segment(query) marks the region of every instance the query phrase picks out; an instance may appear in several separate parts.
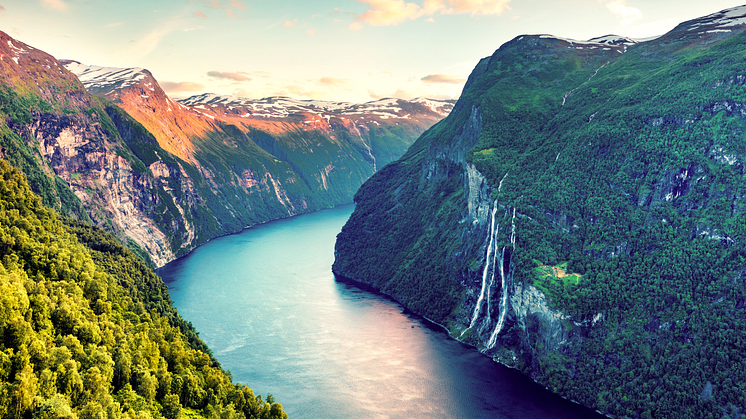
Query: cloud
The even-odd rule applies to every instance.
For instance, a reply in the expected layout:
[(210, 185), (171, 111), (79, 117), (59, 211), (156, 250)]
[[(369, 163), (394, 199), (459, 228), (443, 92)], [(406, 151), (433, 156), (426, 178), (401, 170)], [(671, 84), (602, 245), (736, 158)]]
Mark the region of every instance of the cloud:
[(252, 80), (245, 73), (241, 72), (226, 72), (214, 71), (210, 71), (206, 74), (210, 77), (222, 79), (226, 79), (235, 81), (239, 82), (250, 81)]
[(205, 19), (207, 18), (207, 15), (204, 13), (200, 11), (198, 11), (193, 14), (197, 17), (199, 17)]
[(293, 22), (289, 21), (289, 20), (284, 22), (283, 27), (286, 28), (290, 29), (292, 28), (296, 28), (296, 24), (298, 20), (299, 19), (295, 19)]
[(404, 0), (358, 0), (361, 2), (370, 4), (371, 9), (360, 15), (355, 16), (356, 22), (349, 26), (351, 30), (358, 30), (362, 27), (358, 22), (364, 22), (372, 26), (382, 26), (395, 25), (410, 20), (414, 20), (424, 16), (430, 16), (430, 20), (434, 14), (460, 14), (483, 15), (498, 15), (508, 8), (509, 0), (424, 0), (421, 6), (416, 3), (408, 2)]
[(364, 27), (358, 22), (352, 22), (349, 26), (349, 30), (354, 31), (358, 31), (362, 29)]
[[(246, 10), (246, 5), (242, 1), (234, 0), (229, 0), (226, 2), (215, 0), (199, 0), (203, 5), (208, 8), (214, 10), (223, 9), (226, 13), (227, 17), (232, 18), (237, 18), (234, 10)], [(207, 17), (201, 12), (196, 12), (195, 15), (201, 17)]]
[(233, 96), (245, 98), (253, 98), (255, 95), (251, 91), (241, 88), (237, 88), (239, 89), (235, 89), (232, 93)]
[(313, 90), (309, 90), (297, 85), (286, 85), (283, 90), (277, 93), (278, 95), (285, 96), (289, 96), (297, 98), (321, 99), (327, 96), (327, 93)]
[(461, 14), (468, 13), (472, 15), (500, 15), (504, 10), (509, 8), (508, 4), (511, 0), (426, 0), (424, 4), (435, 3), (432, 7), (437, 7), (439, 8), (447, 2), (452, 6), (451, 8), (445, 7), (442, 13), (445, 14)]
[(201, 0), (202, 3), (207, 7), (214, 10), (219, 8), (220, 6), (220, 2), (216, 0)]
[(68, 5), (61, 0), (40, 0), (42, 5), (48, 8), (61, 11), (64, 11), (68, 9)]
[(399, 99), (410, 100), (417, 96), (411, 92), (406, 91), (399, 88), (394, 93), (388, 94), (379, 94), (371, 90), (367, 91), (370, 97), (375, 100), (387, 98), (395, 98)]
[(420, 16), (420, 6), (414, 3), (407, 3), (403, 0), (360, 0), (371, 5), (371, 9), (356, 18), (367, 23), (372, 26), (379, 26), (396, 25), (410, 19), (415, 19)]
[(115, 22), (105, 25), (106, 28), (112, 28), (122, 26), (124, 22)]
[(199, 83), (191, 82), (179, 82), (161, 81), (159, 83), (161, 87), (166, 93), (187, 92), (197, 92), (204, 91), (205, 86)]
[(317, 83), (321, 85), (330, 86), (348, 86), (350, 82), (349, 79), (344, 79), (328, 77), (323, 77), (319, 79)]
[(157, 48), (163, 38), (167, 35), (175, 30), (175, 23), (172, 22), (152, 31), (138, 41), (130, 41), (135, 44), (123, 53), (127, 56), (134, 57), (128, 59), (138, 59), (147, 55)]
[(466, 82), (466, 79), (459, 77), (452, 76), (441, 74), (431, 74), (422, 78), (421, 77), (421, 81), (432, 84), (462, 84)]
[(311, 28), (306, 31), (307, 34), (311, 36), (315, 35), (315, 29)]
[(614, 0), (607, 4), (607, 8), (613, 13), (621, 17), (622, 21), (619, 23), (623, 26), (627, 25), (634, 22), (642, 19), (642, 12), (638, 9), (634, 7), (630, 7), (626, 6), (626, 0)]

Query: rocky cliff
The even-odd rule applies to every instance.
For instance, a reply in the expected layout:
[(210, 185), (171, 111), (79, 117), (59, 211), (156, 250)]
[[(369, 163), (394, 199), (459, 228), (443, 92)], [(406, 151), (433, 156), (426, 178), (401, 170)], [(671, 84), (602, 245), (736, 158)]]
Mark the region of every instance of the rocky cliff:
[(420, 132), (443, 116), (450, 104), (438, 102), (406, 105), (418, 111), (396, 117), (400, 120), (378, 130), (381, 123), (371, 119), (374, 130), (339, 118), (327, 118), (326, 129), (311, 128), (302, 115), (285, 115), (293, 121), (283, 121), (265, 114), (262, 122), (273, 121), (283, 129), (275, 129), (206, 110), (204, 105), (187, 106), (169, 99), (148, 70), (94, 67), (65, 59), (64, 65), (48, 54), (0, 33), (2, 108), (1, 144), (5, 158), (25, 172), (33, 189), (44, 198), (45, 203), (77, 218), (90, 220), (112, 232), (158, 267), (216, 236), (234, 232), (257, 223), (349, 202), (358, 186), (382, 164), (402, 154)]
[(334, 270), (338, 276), (369, 284), (396, 298), (409, 308), (447, 327), (451, 334), (505, 364), (517, 368), (562, 395), (614, 417), (731, 417), (746, 408), (742, 395), (743, 338), (746, 259), (743, 252), (745, 121), (740, 107), (746, 97), (743, 87), (746, 10), (743, 6), (686, 22), (660, 38), (641, 42), (613, 35), (580, 42), (546, 35), (520, 35), (478, 63), (452, 113), (421, 136), (402, 158), (377, 173), (356, 193), (356, 210), (338, 237)]

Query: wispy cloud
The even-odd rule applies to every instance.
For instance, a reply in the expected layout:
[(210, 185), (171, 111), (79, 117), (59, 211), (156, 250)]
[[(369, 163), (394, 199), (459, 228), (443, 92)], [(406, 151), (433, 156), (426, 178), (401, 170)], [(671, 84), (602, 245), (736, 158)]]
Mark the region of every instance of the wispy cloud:
[(135, 45), (127, 51), (126, 50), (125, 55), (130, 55), (136, 57), (142, 57), (146, 56), (151, 52), (156, 49), (163, 38), (174, 30), (172, 23), (165, 26), (152, 31), (138, 41), (135, 41)]
[(286, 85), (283, 89), (278, 92), (278, 95), (295, 97), (298, 98), (321, 99), (326, 97), (327, 93), (322, 91), (310, 90), (298, 85)]
[(421, 78), (421, 82), (422, 81), (426, 83), (437, 84), (462, 84), (466, 82), (466, 79), (459, 77), (441, 74), (432, 74)]
[(45, 7), (56, 10), (60, 11), (64, 11), (68, 9), (69, 6), (61, 0), (40, 0), (42, 5)]
[(417, 96), (411, 92), (404, 90), (400, 88), (394, 92), (390, 94), (380, 94), (371, 90), (367, 91), (371, 99), (377, 100), (387, 98), (395, 98), (408, 100), (412, 99)]
[(396, 25), (410, 19), (417, 19), (420, 15), (420, 6), (414, 3), (407, 3), (403, 0), (362, 0), (371, 5), (371, 9), (356, 18), (373, 26), (377, 26)]
[(202, 3), (207, 7), (211, 9), (215, 10), (219, 8), (221, 4), (219, 1), (215, 0), (201, 0)]
[(193, 82), (179, 82), (161, 81), (159, 83), (161, 87), (166, 93), (191, 92), (195, 92), (204, 91), (206, 87), (202, 84)]
[(307, 34), (311, 36), (315, 35), (315, 29), (311, 28), (306, 31)]
[(229, 3), (230, 7), (235, 8), (241, 10), (245, 9), (245, 6), (242, 1), (234, 0), (230, 0)]
[(207, 74), (209, 77), (222, 79), (226, 79), (235, 81), (240, 82), (251, 81), (251, 78), (246, 75), (248, 73), (240, 72), (229, 72), (213, 71), (209, 71)]
[(613, 13), (621, 17), (622, 21), (619, 23), (623, 26), (628, 25), (634, 22), (642, 19), (642, 13), (639, 9), (634, 7), (630, 7), (626, 5), (626, 0), (615, 0), (607, 3), (607, 8)]
[(197, 11), (193, 14), (197, 17), (199, 17), (205, 19), (207, 18), (207, 15), (201, 11)]
[(283, 23), (283, 27), (289, 29), (296, 28), (297, 26), (298, 19), (294, 19), (294, 21), (290, 21), (288, 20)]
[[(431, 10), (443, 10), (442, 14), (458, 14), (467, 13), (473, 15), (500, 15), (504, 10), (509, 8), (508, 4), (511, 0), (425, 0), (424, 9), (430, 6)], [(444, 5), (448, 2), (448, 6)]]
[(121, 26), (125, 23), (123, 22), (115, 22), (105, 25), (105, 28), (112, 28)]
[(349, 79), (345, 79), (329, 77), (321, 77), (317, 82), (318, 84), (328, 86), (335, 86), (339, 87), (348, 86), (350, 82), (350, 80)]
[[(239, 10), (246, 10), (247, 8), (243, 1), (235, 0), (222, 1), (216, 0), (200, 0), (201, 3), (206, 7), (212, 10), (222, 10), (226, 12), (227, 17), (232, 18), (237, 18), (236, 11)], [(207, 15), (202, 12), (196, 12), (195, 15), (202, 17), (207, 17)]]
[(356, 21), (350, 26), (350, 30), (358, 30), (363, 27), (359, 22), (364, 22), (372, 26), (381, 26), (396, 25), (409, 20), (414, 20), (424, 16), (429, 16), (430, 21), (435, 14), (460, 14), (483, 15), (498, 15), (508, 8), (509, 0), (425, 0), (421, 5), (403, 0), (358, 0), (361, 2), (370, 4), (370, 9), (363, 14), (354, 16)]

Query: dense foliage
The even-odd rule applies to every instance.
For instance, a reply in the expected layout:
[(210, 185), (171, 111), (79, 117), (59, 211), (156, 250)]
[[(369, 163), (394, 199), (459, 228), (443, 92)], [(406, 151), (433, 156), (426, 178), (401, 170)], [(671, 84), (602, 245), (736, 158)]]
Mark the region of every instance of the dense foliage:
[[(424, 294), (453, 296), (482, 266), (484, 234), (460, 224), (466, 210), (463, 199), (456, 210), (446, 208), (458, 200), (443, 200), (436, 190), (452, 191), (428, 180), (431, 167), (444, 161), (433, 149), (446, 150), (466, 124), (469, 107), (480, 110), (484, 120), (477, 143), (465, 156), (487, 178), (501, 207), (502, 226), (511, 221), (506, 210), (516, 208), (515, 282), (538, 287), (550, 300), (553, 308), (569, 315), (570, 340), (557, 352), (546, 349), (539, 335), (542, 325), (528, 322), (528, 332), (510, 321), (498, 345), (521, 358), (514, 364), (555, 391), (601, 411), (618, 417), (735, 417), (746, 407), (746, 337), (746, 260), (744, 226), (746, 219), (746, 121), (746, 70), (745, 33), (715, 42), (671, 36), (630, 47), (627, 52), (612, 57), (572, 51), (552, 40), (537, 45), (535, 37), (513, 40), (477, 66), (454, 113), (422, 137), (409, 154), (374, 177), (358, 192), (358, 208), (338, 240), (336, 272), (374, 283), (385, 290), (396, 288), (386, 283), (421, 284), (398, 289), (399, 300), (417, 302)], [(459, 317), (459, 300), (442, 307), (433, 301), (416, 305), (420, 313), (447, 322)], [(565, 264), (575, 280), (559, 282), (536, 267)], [(442, 242), (431, 255), (411, 250)], [(451, 172), (463, 185), (463, 168)], [(421, 268), (414, 280), (401, 275)], [(509, 232), (503, 229), (499, 238), (506, 243)], [(409, 200), (406, 190), (419, 195)], [(436, 279), (450, 274), (451, 281)]]
[(180, 318), (172, 306), (164, 285), (138, 258), (108, 235), (93, 227), (71, 220), (64, 223), (31, 192), (22, 174), (0, 160), (0, 417), (37, 418), (164, 418), (193, 417), (220, 418), (287, 418), (281, 407), (269, 394), (265, 400), (243, 385), (231, 383), (230, 375), (221, 370), (191, 327)]

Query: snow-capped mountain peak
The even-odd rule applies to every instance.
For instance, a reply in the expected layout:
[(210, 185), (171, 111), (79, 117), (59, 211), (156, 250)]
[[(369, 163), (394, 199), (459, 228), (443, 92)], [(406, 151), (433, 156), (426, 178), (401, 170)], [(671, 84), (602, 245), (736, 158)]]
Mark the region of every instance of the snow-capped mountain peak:
[(135, 85), (151, 76), (148, 71), (141, 68), (127, 68), (105, 67), (90, 65), (86, 65), (76, 61), (70, 60), (59, 60), (69, 71), (75, 74), (88, 90), (119, 88), (121, 89)]
[[(386, 98), (359, 104), (342, 102), (315, 100), (301, 100), (280, 96), (276, 96), (259, 99), (254, 99), (232, 96), (223, 96), (210, 93), (206, 93), (179, 100), (181, 104), (205, 111), (209, 111), (219, 114), (224, 113), (233, 116), (260, 118), (285, 118), (294, 114), (311, 114), (327, 119), (331, 117), (362, 117), (366, 115), (380, 119), (397, 118), (405, 118), (414, 113), (431, 112), (441, 116), (446, 116), (453, 107), (453, 101), (442, 101), (420, 98), (409, 101), (400, 99)], [(411, 109), (405, 112), (405, 108), (411, 108), (415, 105), (420, 105), (421, 109)]]
[(689, 26), (688, 31), (702, 31), (703, 29), (708, 32), (713, 31), (730, 31), (730, 28), (746, 25), (746, 5), (740, 6), (724, 10), (681, 24)]

